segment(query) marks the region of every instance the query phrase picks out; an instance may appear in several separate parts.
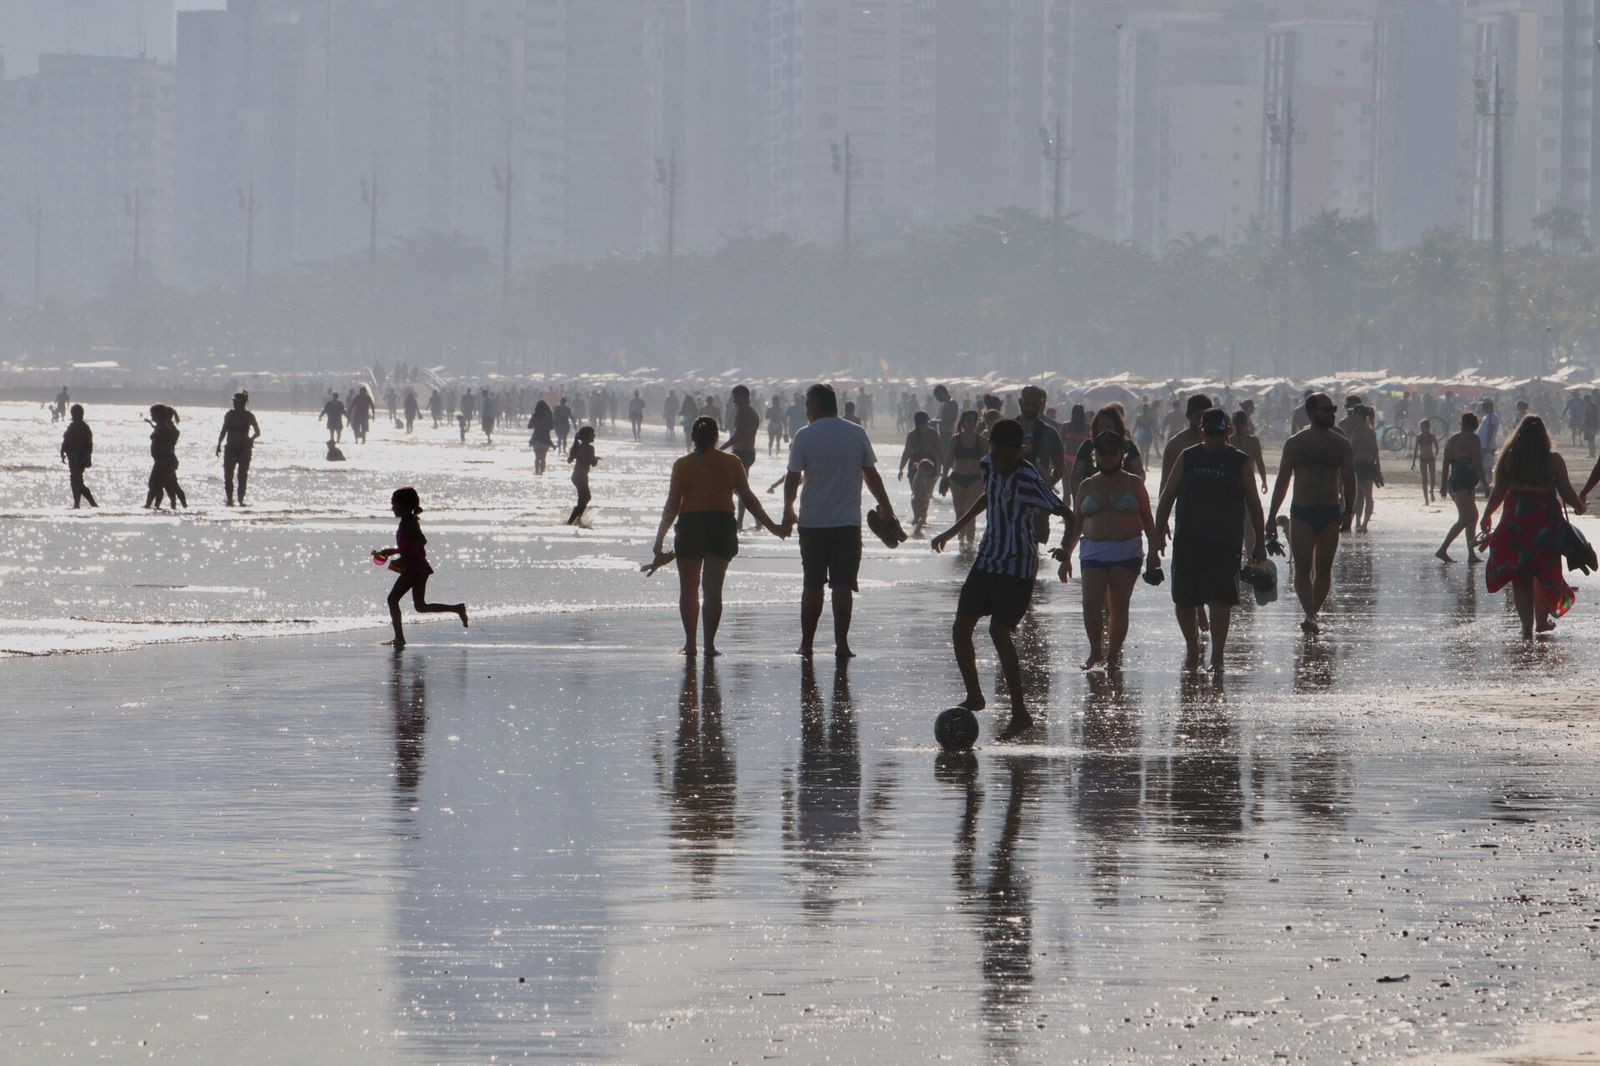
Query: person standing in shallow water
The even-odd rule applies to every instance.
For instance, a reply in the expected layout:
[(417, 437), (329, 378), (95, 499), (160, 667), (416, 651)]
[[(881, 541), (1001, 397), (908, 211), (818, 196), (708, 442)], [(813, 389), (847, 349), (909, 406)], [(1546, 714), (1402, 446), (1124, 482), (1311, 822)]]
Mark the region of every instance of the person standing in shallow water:
[(165, 494), (174, 510), (180, 503), (187, 509), (186, 497), (177, 480), (178, 461), (176, 449), (180, 434), (177, 425), (179, 421), (178, 413), (170, 406), (157, 404), (151, 407), (148, 421), (152, 428), (150, 449), (152, 458), (145, 508), (161, 509), (161, 497)]
[(79, 509), (81, 500), (86, 500), (91, 508), (97, 508), (98, 504), (84, 482), (82, 473), (92, 465), (93, 436), (92, 431), (84, 418), (84, 411), (81, 405), (75, 404), (70, 407), (70, 422), (63, 435), (60, 451), (61, 460), (69, 466), (69, 473), (74, 509)]
[(427, 603), (425, 594), (427, 581), (434, 571), (428, 561), (425, 548), (427, 541), (421, 530), (418, 516), (422, 513), (419, 495), (413, 487), (404, 487), (391, 494), (391, 511), (399, 520), (396, 536), (396, 546), (375, 551), (374, 558), (387, 562), (399, 574), (387, 598), (394, 638), (390, 644), (397, 649), (406, 646), (401, 619), (400, 604), (408, 592), (412, 593), (414, 609), (420, 613), (456, 613), (465, 629), (470, 625), (466, 603), (448, 604)]
[(591, 498), (588, 478), (590, 470), (601, 461), (596, 454), (593, 443), (595, 432), (592, 426), (586, 425), (578, 429), (566, 460), (573, 466), (571, 478), (577, 492), (577, 500), (565, 524), (580, 525)]
[[(233, 407), (225, 413), (217, 441), (216, 454), (223, 456), (223, 463), (227, 506), (244, 505), (254, 441), (261, 435), (255, 415), (247, 409), (248, 393), (241, 390), (233, 396)], [(235, 477), (237, 476), (237, 498), (235, 492)]]
[(1448, 550), (1458, 535), (1464, 535), (1470, 565), (1475, 565), (1480, 561), (1474, 546), (1474, 529), (1478, 515), (1475, 487), (1485, 479), (1481, 443), (1477, 433), (1479, 420), (1472, 411), (1464, 411), (1460, 418), (1460, 431), (1449, 438), (1444, 447), (1440, 477), (1446, 492), (1457, 509), (1457, 520), (1451, 527), (1445, 539), (1434, 555), (1445, 563), (1455, 562)]
[(1349, 533), (1355, 515), (1356, 483), (1353, 448), (1349, 440), (1335, 428), (1339, 409), (1325, 392), (1308, 394), (1303, 406), (1310, 425), (1286, 441), (1275, 484), (1267, 524), (1268, 531), (1275, 531), (1277, 517), (1292, 482), (1295, 490), (1290, 507), (1289, 531), (1297, 596), (1304, 613), (1302, 631), (1315, 634), (1320, 628), (1319, 613), (1331, 589), (1332, 569), (1341, 533)]
[[(728, 566), (738, 551), (738, 533), (734, 511), (736, 497), (762, 527), (781, 537), (785, 531), (771, 520), (750, 488), (742, 460), (715, 447), (719, 427), (713, 419), (699, 417), (690, 429), (694, 450), (673, 463), (670, 485), (653, 546), (654, 561), (644, 569), (651, 573), (669, 560), (675, 561), (679, 577), (679, 609), (685, 635), (684, 655), (696, 656), (696, 627), (703, 621), (705, 655), (716, 656), (715, 641), (722, 613), (722, 589)], [(664, 550), (664, 538), (676, 519), (675, 551), (669, 556)]]

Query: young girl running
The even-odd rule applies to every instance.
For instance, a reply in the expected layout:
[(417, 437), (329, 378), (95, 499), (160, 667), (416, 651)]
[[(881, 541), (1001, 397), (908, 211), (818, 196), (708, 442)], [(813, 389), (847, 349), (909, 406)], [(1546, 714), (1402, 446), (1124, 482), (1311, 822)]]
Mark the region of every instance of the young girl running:
[(574, 466), (571, 479), (578, 493), (577, 502), (566, 521), (567, 525), (578, 525), (591, 499), (588, 481), (590, 469), (600, 461), (596, 455), (593, 443), (595, 432), (593, 426), (585, 425), (577, 430), (572, 447), (568, 455), (568, 462)]
[(467, 608), (464, 602), (450, 605), (427, 602), (425, 596), (426, 583), (433, 570), (427, 559), (425, 548), (427, 541), (421, 530), (418, 516), (422, 511), (418, 492), (413, 487), (403, 487), (392, 493), (391, 506), (393, 514), (400, 519), (396, 537), (397, 547), (373, 551), (374, 558), (385, 561), (399, 575), (387, 598), (394, 635), (392, 646), (400, 648), (406, 644), (402, 628), (400, 604), (408, 591), (412, 594), (415, 611), (421, 613), (456, 613), (465, 629), (469, 624)]

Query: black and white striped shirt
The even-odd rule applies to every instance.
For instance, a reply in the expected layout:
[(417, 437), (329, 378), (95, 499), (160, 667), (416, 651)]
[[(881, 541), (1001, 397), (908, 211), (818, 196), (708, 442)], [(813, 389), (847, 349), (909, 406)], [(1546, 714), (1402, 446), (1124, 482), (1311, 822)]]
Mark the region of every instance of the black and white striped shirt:
[(991, 458), (985, 457), (980, 463), (986, 491), (986, 526), (973, 567), (974, 570), (1032, 581), (1037, 573), (1038, 536), (1033, 511), (1056, 511), (1063, 504), (1037, 469), (1027, 462), (1020, 462), (1010, 474), (1002, 475), (993, 469)]

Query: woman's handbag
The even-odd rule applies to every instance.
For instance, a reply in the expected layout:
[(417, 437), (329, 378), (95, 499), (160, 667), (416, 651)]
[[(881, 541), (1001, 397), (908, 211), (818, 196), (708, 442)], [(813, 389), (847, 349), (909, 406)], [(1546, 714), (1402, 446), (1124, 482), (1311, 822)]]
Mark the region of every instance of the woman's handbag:
[(1563, 528), (1561, 536), (1561, 552), (1565, 559), (1568, 570), (1587, 574), (1595, 570), (1600, 570), (1600, 563), (1595, 550), (1584, 536), (1571, 522), (1566, 513), (1566, 508), (1563, 500)]

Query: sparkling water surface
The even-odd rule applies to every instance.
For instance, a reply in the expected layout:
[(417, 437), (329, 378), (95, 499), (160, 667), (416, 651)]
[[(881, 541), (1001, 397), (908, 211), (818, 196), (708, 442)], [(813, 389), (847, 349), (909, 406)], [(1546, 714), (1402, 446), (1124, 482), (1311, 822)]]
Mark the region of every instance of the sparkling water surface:
[[(8, 1061), (569, 1062), (1047, 1062), (1381, 1061), (1510, 1041), (1520, 1023), (1591, 1016), (1597, 977), (1594, 860), (1600, 804), (1592, 741), (1596, 583), (1587, 579), (1554, 640), (1520, 647), (1508, 599), (1483, 591), (1481, 575), (1428, 558), (1449, 517), (1400, 484), (1383, 491), (1373, 534), (1346, 541), (1323, 637), (1305, 640), (1290, 602), (1239, 611), (1225, 684), (1185, 674), (1166, 589), (1138, 589), (1125, 673), (1085, 675), (1076, 585), (1043, 583), (1018, 638), (1041, 726), (1020, 745), (996, 745), (992, 715), (972, 758), (939, 758), (931, 718), (959, 694), (947, 628), (969, 557), (872, 548), (864, 565), (852, 664), (794, 658), (798, 565), (794, 545), (750, 535), (733, 567), (719, 660), (683, 662), (672, 575), (639, 576), (675, 449), (601, 435), (592, 529), (562, 527), (572, 488), (557, 471), (535, 480), (523, 433), (462, 447), (452, 426), (406, 441), (386, 427), (329, 466), (314, 419), (266, 412), (248, 509), (225, 509), (212, 448), (221, 411), (186, 411), (181, 457), (189, 514), (143, 513), (146, 432), (133, 408), (93, 408), (101, 513), (70, 513), (54, 428), (35, 405), (0, 405), (5, 525), (0, 673), (0, 1058)], [(438, 598), (472, 602), (474, 627), (407, 618), (410, 648), (383, 650), (386, 578), (366, 553), (393, 540), (387, 493), (404, 482), (421, 490)], [(764, 487), (781, 469), (763, 455), (752, 477)]]

